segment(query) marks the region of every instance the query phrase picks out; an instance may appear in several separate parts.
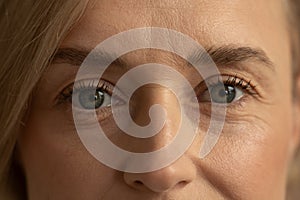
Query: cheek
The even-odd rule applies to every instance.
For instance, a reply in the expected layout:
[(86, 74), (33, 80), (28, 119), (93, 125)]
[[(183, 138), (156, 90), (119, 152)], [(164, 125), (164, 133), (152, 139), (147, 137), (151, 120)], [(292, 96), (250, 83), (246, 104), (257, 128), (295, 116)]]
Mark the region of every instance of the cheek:
[(81, 143), (73, 127), (66, 122), (62, 115), (57, 115), (52, 112), (45, 112), (33, 110), (33, 111), (19, 141), (19, 146), (21, 158), (27, 181), (29, 194), (33, 199), (43, 199), (49, 198), (55, 195), (55, 198), (64, 199), (73, 199), (76, 192), (76, 198), (83, 199), (96, 198), (89, 195), (100, 195), (112, 185), (117, 178), (117, 173), (101, 164), (92, 157), (90, 155)]
[(220, 190), (237, 199), (284, 199), (284, 193), (287, 165), (289, 138), (291, 131), (291, 121), (289, 118), (290, 115), (282, 110), (278, 109), (272, 112), (270, 109), (271, 115), (263, 120), (253, 116), (248, 116), (246, 121), (241, 119), (235, 123), (226, 123), (222, 134), (213, 152), (204, 160), (203, 169), (213, 184)]

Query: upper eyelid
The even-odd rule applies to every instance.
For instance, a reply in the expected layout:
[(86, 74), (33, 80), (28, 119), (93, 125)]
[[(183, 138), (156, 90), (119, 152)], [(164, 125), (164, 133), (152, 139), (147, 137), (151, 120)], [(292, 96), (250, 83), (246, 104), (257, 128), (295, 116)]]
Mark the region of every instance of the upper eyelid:
[[(200, 89), (200, 92), (204, 92), (206, 90), (210, 87), (217, 85), (215, 84), (220, 84), (220, 81), (222, 84), (226, 84), (226, 81), (227, 81), (232, 78), (235, 78), (236, 80), (236, 85), (239, 81), (243, 81), (244, 84), (247, 85), (248, 88), (245, 88), (241, 87), (241, 89), (245, 90), (247, 89), (247, 93), (248, 92), (252, 95), (259, 95), (259, 92), (255, 90), (256, 86), (252, 80), (246, 80), (245, 78), (241, 77), (236, 74), (234, 75), (226, 74), (222, 74), (220, 75), (215, 75), (210, 77), (198, 84), (195, 88), (196, 94)], [(215, 81), (210, 81), (210, 79), (214, 80)], [(227, 82), (227, 83), (228, 84), (231, 81)], [(225, 79), (223, 78), (226, 77)]]
[(84, 80), (80, 80), (76, 82), (74, 82), (71, 84), (69, 85), (71, 86), (75, 89), (86, 88), (97, 88), (105, 86), (106, 87), (109, 89), (113, 90), (114, 87), (112, 83), (106, 80), (102, 79), (99, 80), (95, 79), (82, 79)]
[[(115, 95), (116, 98), (121, 99), (125, 99), (126, 97), (126, 95), (121, 92), (123, 91), (118, 90), (118, 89), (114, 84), (109, 81), (105, 79), (99, 79), (101, 80), (95, 79), (86, 79), (78, 81), (77, 86), (78, 84), (77, 90), (92, 88), (92, 89), (103, 88), (104, 92), (108, 93), (111, 97), (113, 92), (117, 92)], [(71, 85), (71, 90), (73, 90), (73, 88)], [(82, 84), (87, 84), (83, 86)], [(75, 86), (74, 88), (76, 89)], [(74, 83), (73, 84), (74, 86)]]
[[(106, 92), (110, 95), (112, 95), (113, 91), (115, 88), (114, 84), (104, 79), (96, 80), (98, 79), (84, 79), (76, 82), (74, 82), (65, 87), (59, 94), (60, 94), (64, 95), (64, 91), (70, 91), (69, 93), (71, 96), (70, 92), (76, 92), (72, 90), (74, 89), (78, 91), (78, 90), (88, 88), (100, 88), (104, 86), (105, 86), (105, 92)], [(240, 77), (236, 74), (234, 75), (224, 74), (220, 74), (222, 75), (218, 75), (212, 76), (206, 79), (206, 81), (203, 81), (198, 84), (197, 85), (194, 89), (198, 94), (197, 90), (198, 91), (203, 92), (208, 89), (208, 88), (217, 84), (221, 82), (224, 84), (226, 84), (226, 80), (233, 79), (231, 78), (236, 78), (236, 80), (241, 80), (245, 83), (249, 84), (249, 86), (253, 92), (250, 94), (254, 95), (258, 93), (255, 90), (256, 85), (250, 84), (250, 82), (254, 82), (249, 80), (249, 81), (245, 80), (245, 78)], [(217, 81), (213, 82), (209, 80), (213, 78), (211, 77), (217, 77)], [(127, 96), (121, 93), (119, 96)], [(225, 80), (224, 77), (228, 78)], [(246, 88), (241, 88), (244, 89)]]
[(74, 92), (77, 92), (81, 90), (81, 89), (94, 88), (98, 88), (100, 84), (99, 83), (105, 84), (105, 90), (110, 96), (114, 87), (113, 84), (108, 81), (101, 79), (102, 80), (90, 79), (84, 79), (82, 80), (78, 80), (77, 82), (73, 82), (64, 87), (58, 94), (55, 101), (56, 102), (60, 104), (61, 103), (70, 97), (71, 97)]

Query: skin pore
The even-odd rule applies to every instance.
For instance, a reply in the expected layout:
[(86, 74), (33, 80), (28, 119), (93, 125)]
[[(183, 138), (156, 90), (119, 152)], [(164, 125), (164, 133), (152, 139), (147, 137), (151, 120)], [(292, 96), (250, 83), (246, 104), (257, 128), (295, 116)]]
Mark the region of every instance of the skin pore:
[[(293, 119), (294, 105), (292, 99), (290, 38), (288, 32), (284, 6), (280, 0), (252, 1), (233, 0), (223, 1), (194, 0), (172, 1), (104, 0), (91, 3), (83, 17), (60, 46), (60, 53), (43, 76), (33, 97), (29, 115), (18, 143), (20, 162), (24, 171), (29, 199), (133, 199), (157, 200), (178, 199), (182, 200), (197, 199), (284, 199), (286, 174), (289, 160), (295, 147), (295, 125)], [(238, 87), (243, 92), (242, 97), (228, 105), (226, 121), (221, 137), (212, 152), (203, 159), (199, 159), (198, 155), (209, 118), (209, 102), (200, 100), (200, 110), (204, 115), (200, 125), (200, 130), (192, 145), (180, 159), (163, 169), (148, 173), (127, 173), (114, 170), (104, 165), (91, 156), (82, 144), (76, 132), (72, 116), (71, 103), (65, 99), (58, 101), (73, 83), (82, 57), (103, 40), (117, 33), (139, 27), (162, 27), (176, 30), (188, 35), (205, 47), (217, 64), (222, 75), (221, 79), (228, 83), (234, 78), (248, 84), (251, 91)], [(149, 120), (147, 115), (149, 107), (155, 102), (165, 106), (168, 113), (167, 123), (157, 136), (145, 140), (133, 138), (119, 132), (105, 108), (100, 109), (103, 120), (101, 122), (109, 133), (109, 138), (116, 144), (124, 149), (136, 152), (154, 151), (168, 144), (174, 136), (178, 126), (178, 112), (176, 98), (166, 89), (153, 85), (140, 88), (132, 97), (136, 108), (133, 112), (133, 117), (138, 124), (145, 125)], [(115, 63), (105, 72), (102, 81), (113, 86), (120, 77), (129, 69), (140, 64), (151, 62), (163, 63), (176, 69), (188, 79), (193, 87), (200, 88), (198, 94), (201, 100), (205, 91), (202, 78), (182, 59), (167, 52), (155, 50), (140, 50), (122, 56), (122, 62)], [(125, 68), (115, 67), (121, 63), (127, 63)]]

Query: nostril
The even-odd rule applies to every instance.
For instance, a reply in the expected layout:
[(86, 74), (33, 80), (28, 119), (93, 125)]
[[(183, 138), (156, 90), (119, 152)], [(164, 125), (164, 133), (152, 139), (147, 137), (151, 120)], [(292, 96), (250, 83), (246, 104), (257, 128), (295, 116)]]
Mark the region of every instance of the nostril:
[(137, 180), (133, 182), (137, 185), (143, 185), (143, 183), (141, 181)]
[(188, 183), (188, 181), (181, 181), (177, 183), (179, 184), (177, 185), (184, 185)]
[(188, 183), (188, 181), (181, 181), (177, 183), (176, 186), (176, 187), (181, 188), (185, 187)]
[[(159, 170), (146, 173), (124, 173), (123, 175), (125, 183), (130, 187), (136, 190), (140, 191), (149, 192), (162, 193), (171, 190), (180, 190), (184, 188), (191, 183), (195, 179), (197, 174), (196, 169), (193, 165), (189, 166), (188, 171), (186, 167), (186, 162), (183, 160), (179, 160), (171, 165)], [(186, 157), (181, 158), (185, 159)]]

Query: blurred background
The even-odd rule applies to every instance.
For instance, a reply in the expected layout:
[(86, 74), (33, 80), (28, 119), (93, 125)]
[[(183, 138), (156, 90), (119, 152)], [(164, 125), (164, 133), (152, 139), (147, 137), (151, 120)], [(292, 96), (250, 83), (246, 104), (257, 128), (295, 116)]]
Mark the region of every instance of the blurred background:
[(292, 166), (291, 164), (289, 179), (289, 180), (287, 188), (287, 200), (300, 200), (300, 150), (299, 148)]
[[(300, 200), (300, 148), (298, 148), (298, 151), (295, 156), (294, 162), (291, 166), (289, 173), (289, 176), (287, 188), (287, 200)], [(299, 31), (298, 34), (298, 38), (300, 38), (300, 0), (289, 0), (291, 4), (291, 7), (295, 15), (295, 26), (297, 26)], [(298, 94), (299, 96), (297, 97), (300, 97), (300, 94)], [(298, 43), (299, 45), (299, 41), (298, 39)], [(300, 52), (299, 48), (298, 51), (299, 52)], [(300, 100), (299, 98), (298, 101)]]

